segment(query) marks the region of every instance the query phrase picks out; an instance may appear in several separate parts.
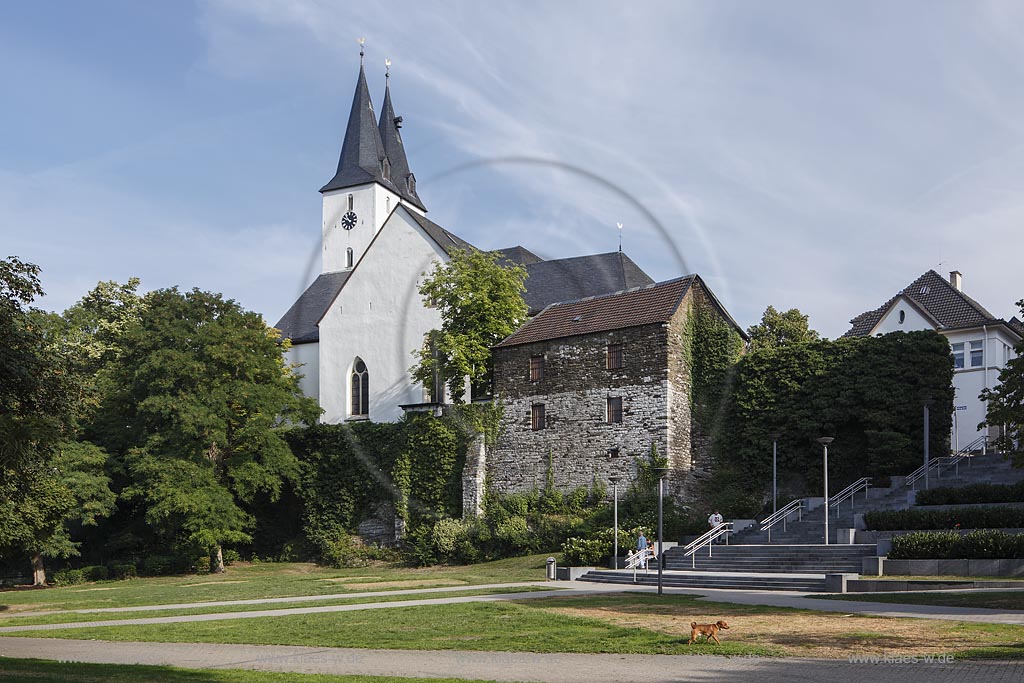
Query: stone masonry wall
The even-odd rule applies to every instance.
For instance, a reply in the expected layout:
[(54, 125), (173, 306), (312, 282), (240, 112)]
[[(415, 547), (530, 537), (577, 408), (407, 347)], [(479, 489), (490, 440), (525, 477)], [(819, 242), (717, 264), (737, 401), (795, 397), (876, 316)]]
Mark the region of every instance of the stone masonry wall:
[[(657, 444), (659, 453), (674, 456), (669, 447), (669, 369), (666, 325), (658, 324), (552, 340), (495, 350), (494, 361), (495, 396), (504, 408), (499, 442), (487, 458), (488, 483), (494, 490), (505, 493), (545, 487), (549, 467), (555, 484), (561, 491), (594, 484), (595, 479), (607, 483), (609, 475), (618, 474), (626, 484), (636, 476), (638, 458), (648, 456), (652, 442)], [(608, 397), (623, 397), (623, 421), (619, 424), (607, 424), (606, 410)], [(623, 343), (623, 369), (606, 369), (606, 346)], [(530, 411), (535, 403), (545, 404), (547, 428), (533, 431)], [(544, 378), (538, 381), (529, 381), (530, 359), (537, 354), (545, 357)], [(609, 457), (609, 449), (619, 448), (619, 457)]]

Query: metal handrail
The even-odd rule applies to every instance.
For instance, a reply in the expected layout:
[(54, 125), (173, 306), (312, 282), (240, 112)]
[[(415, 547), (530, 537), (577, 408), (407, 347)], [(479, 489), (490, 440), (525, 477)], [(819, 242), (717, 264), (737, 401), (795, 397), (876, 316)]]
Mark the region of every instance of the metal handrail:
[(987, 454), (988, 435), (982, 435), (970, 443), (951, 455), (951, 464), (957, 465), (961, 460), (975, 457), (974, 451), (980, 448), (983, 455)]
[(854, 495), (862, 490), (865, 490), (865, 498), (867, 498), (867, 492), (870, 487), (871, 478), (865, 477), (852, 483), (834, 496), (829, 499), (829, 506), (836, 506), (848, 499), (852, 499)]
[(922, 465), (905, 478), (906, 486), (912, 486), (927, 473), (945, 466), (955, 466), (958, 474), (958, 463), (966, 458), (971, 463), (971, 458), (975, 457), (973, 452), (980, 447), (983, 455), (987, 453), (988, 435), (982, 435), (955, 453), (948, 456), (931, 459), (927, 465)]
[(780, 521), (784, 521), (793, 511), (798, 511), (802, 520), (803, 499), (795, 499), (782, 508), (778, 510), (761, 522), (760, 531), (769, 531), (774, 525)]
[(696, 539), (689, 544), (684, 548), (684, 557), (688, 555), (691, 556), (691, 563), (693, 568), (695, 568), (695, 559), (696, 551), (707, 544), (709, 557), (711, 557), (713, 541), (724, 535), (728, 546), (728, 535), (732, 530), (733, 522), (723, 522)]
[(945, 464), (948, 464), (951, 459), (949, 456), (942, 456), (929, 460), (928, 464), (919, 467), (906, 477), (905, 485), (912, 486), (919, 480), (924, 477), (926, 473), (939, 468)]

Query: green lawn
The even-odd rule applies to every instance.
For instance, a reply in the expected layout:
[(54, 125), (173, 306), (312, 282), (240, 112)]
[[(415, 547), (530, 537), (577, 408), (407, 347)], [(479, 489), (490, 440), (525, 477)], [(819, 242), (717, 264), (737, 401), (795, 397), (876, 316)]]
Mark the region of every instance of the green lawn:
[(387, 602), (448, 597), (456, 597), (558, 590), (544, 586), (504, 588), (447, 591), (438, 593), (389, 595), (381, 597), (359, 597), (357, 593), (350, 597), (327, 600), (246, 605), (213, 606), (197, 608), (94, 613), (68, 612), (60, 612), (35, 616), (11, 616), (0, 619), (0, 627), (30, 625), (53, 624), (193, 615), (288, 609), (294, 608)]
[(461, 586), (543, 580), (546, 555), (535, 555), (467, 566), (414, 568), (395, 566), (375, 566), (351, 569), (330, 569), (307, 563), (263, 563), (232, 566), (222, 575), (190, 575), (144, 578), (125, 581), (107, 581), (68, 587), (0, 591), (0, 613), (6, 610), (62, 610), (298, 596), (423, 587)]
[(6, 683), (281, 683), (485, 683), (456, 679), (350, 676), (339, 676), (308, 674), (280, 673), (234, 670), (197, 670), (158, 666), (91, 664), (0, 658), (0, 679)]
[(840, 594), (820, 596), (827, 599), (890, 603), (985, 608), (1009, 610), (1024, 610), (1024, 591), (1003, 591), (988, 589), (983, 591), (961, 592), (916, 592)]

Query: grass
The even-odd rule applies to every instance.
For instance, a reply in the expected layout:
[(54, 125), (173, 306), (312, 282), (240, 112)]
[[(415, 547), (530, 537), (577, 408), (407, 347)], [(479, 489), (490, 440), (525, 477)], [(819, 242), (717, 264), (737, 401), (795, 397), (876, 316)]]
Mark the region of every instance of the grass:
[[(709, 602), (687, 595), (611, 594), (596, 596), (556, 596), (519, 602), (471, 603), (214, 622), (78, 629), (27, 633), (34, 637), (63, 637), (108, 640), (270, 644), (393, 649), (425, 649), (644, 654), (709, 654), (843, 658), (853, 655), (922, 655), (952, 654), (959, 658), (1024, 658), (1024, 626), (879, 617), (762, 606)], [(691, 621), (705, 623), (726, 619), (732, 628), (719, 634), (723, 645), (688, 644)]]
[(835, 594), (836, 595), (819, 596), (824, 599), (906, 604), (980, 608), (1007, 610), (1024, 610), (1024, 591), (1002, 591), (991, 589), (984, 589), (984, 591), (958, 592), (914, 592)]
[(0, 591), (0, 615), (4, 611), (66, 610), (228, 600), (257, 599), (424, 587), (461, 586), (543, 580), (546, 555), (535, 555), (467, 566), (415, 568), (388, 565), (349, 569), (330, 569), (307, 563), (264, 563), (235, 565), (222, 575), (190, 575), (144, 578), (125, 581), (107, 581), (67, 587)]
[(543, 586), (534, 587), (504, 588), (447, 591), (440, 593), (406, 594), (376, 597), (348, 597), (336, 599), (281, 603), (215, 606), (181, 609), (166, 609), (123, 612), (86, 613), (78, 612), (60, 612), (31, 616), (0, 618), (0, 627), (54, 624), (163, 617), (290, 609), (294, 608), (389, 602), (446, 597), (459, 597), (556, 590)]
[(230, 670), (199, 670), (160, 666), (119, 665), (74, 663), (24, 659), (10, 659), (0, 658), (0, 679), (7, 683), (248, 683), (475, 683), (464, 679), (345, 676)]

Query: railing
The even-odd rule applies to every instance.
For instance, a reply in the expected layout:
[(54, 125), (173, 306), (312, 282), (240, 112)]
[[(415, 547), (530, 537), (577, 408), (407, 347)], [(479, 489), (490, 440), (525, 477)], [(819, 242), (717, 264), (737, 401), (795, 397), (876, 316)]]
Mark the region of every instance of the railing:
[(798, 516), (798, 521), (802, 519), (803, 499), (795, 499), (782, 508), (778, 510), (761, 522), (760, 530), (768, 532), (768, 542), (771, 543), (771, 530), (774, 525), (781, 521), (783, 524), (783, 530), (786, 531), (786, 522), (788, 518), (793, 512), (797, 512)]
[(684, 556), (691, 556), (692, 567), (695, 569), (695, 556), (697, 551), (706, 544), (708, 548), (708, 556), (711, 557), (712, 553), (712, 546), (715, 540), (716, 540), (724, 535), (727, 546), (728, 544), (728, 535), (732, 530), (732, 522), (723, 522), (707, 532), (689, 544), (684, 549)]
[(851, 500), (851, 508), (853, 505), (853, 496), (863, 490), (865, 493), (865, 499), (867, 499), (871, 478), (865, 477), (854, 482), (829, 499), (829, 505), (834, 507), (847, 500)]
[(652, 550), (646, 548), (632, 551), (627, 555), (626, 569), (633, 569), (633, 580), (636, 584), (636, 576), (638, 568), (643, 568), (646, 574), (651, 560), (658, 558)]
[(939, 457), (929, 460), (928, 465), (923, 465), (906, 477), (905, 484), (912, 487), (922, 478), (935, 469), (937, 474), (941, 478), (941, 467), (954, 466), (957, 475), (960, 461), (972, 458), (979, 447), (983, 455), (987, 453), (988, 435), (983, 435), (950, 456)]

